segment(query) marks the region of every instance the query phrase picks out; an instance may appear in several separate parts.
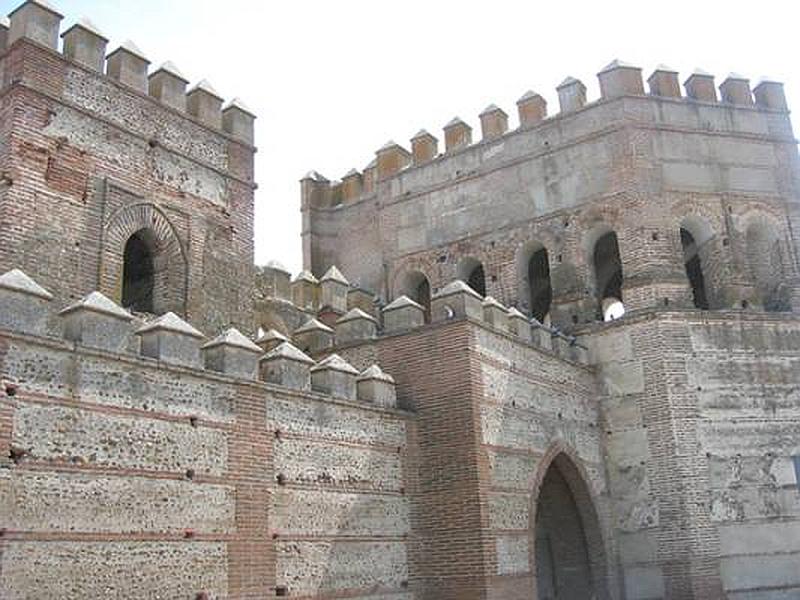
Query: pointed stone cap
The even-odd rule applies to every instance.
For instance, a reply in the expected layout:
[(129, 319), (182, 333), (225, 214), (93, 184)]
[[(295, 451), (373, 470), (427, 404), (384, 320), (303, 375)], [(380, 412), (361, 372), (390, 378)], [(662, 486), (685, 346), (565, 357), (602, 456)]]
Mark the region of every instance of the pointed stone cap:
[(748, 81), (750, 80), (746, 77), (738, 73), (734, 72), (730, 72), (727, 76), (725, 80), (731, 80)]
[(312, 318), (303, 325), (294, 331), (294, 334), (311, 332), (316, 331), (322, 331), (328, 333), (334, 333), (334, 330), (315, 318)]
[(0, 27), (7, 29), (11, 28), (10, 27), (10, 20), (7, 16), (4, 16), (0, 17)]
[(679, 71), (669, 66), (662, 63), (660, 63), (655, 67), (654, 72), (658, 72), (673, 73), (677, 74), (678, 72)]
[(383, 312), (389, 311), (410, 306), (412, 306), (421, 310), (424, 310), (424, 307), (419, 304), (406, 295), (401, 295), (389, 304), (383, 308)]
[(435, 295), (437, 297), (443, 297), (459, 293), (466, 293), (474, 297), (482, 300), (481, 296), (466, 283), (461, 280), (455, 280), (446, 286)]
[(482, 304), (484, 308), (489, 307), (495, 307), (504, 311), (508, 310), (497, 300), (491, 296), (486, 296), (483, 300)]
[(222, 345), (231, 346), (258, 353), (262, 352), (261, 348), (235, 328), (231, 327), (213, 339), (201, 346), (202, 349), (207, 349)]
[(314, 365), (314, 360), (313, 359), (291, 344), (291, 343), (287, 341), (282, 343), (274, 349), (262, 357), (260, 361), (265, 361), (277, 359), (284, 359), (307, 364)]
[(579, 80), (571, 76), (567, 76), (557, 87), (557, 89), (568, 86), (572, 85), (577, 84), (583, 85), (583, 83)]
[(298, 273), (293, 282), (304, 281), (315, 284), (319, 283), (319, 281), (310, 271), (304, 270)]
[(275, 341), (284, 342), (289, 341), (287, 337), (278, 331), (274, 329), (270, 329), (260, 335), (256, 341), (256, 343), (269, 342)]
[(162, 71), (170, 75), (179, 79), (184, 82), (188, 83), (188, 80), (178, 68), (175, 64), (170, 61), (166, 61), (160, 65), (154, 72), (150, 74), (150, 78), (151, 77), (155, 76), (158, 72)]
[(318, 182), (329, 182), (329, 180), (325, 177), (315, 170), (311, 170), (306, 173), (300, 181), (306, 180), (310, 180)]
[(346, 313), (335, 322), (338, 324), (359, 319), (367, 319), (373, 322), (376, 322), (376, 319), (370, 315), (359, 308), (355, 307)]
[(529, 318), (522, 313), (515, 307), (510, 307), (507, 312), (509, 318), (521, 318), (527, 321), (528, 319)]
[(129, 321), (133, 318), (129, 312), (121, 307), (98, 291), (94, 291), (89, 294), (79, 301), (63, 309), (59, 314), (64, 315), (79, 310), (87, 310)]
[(356, 369), (337, 354), (332, 354), (310, 369), (314, 372), (326, 370), (331, 370), (358, 376), (359, 373)]
[(482, 116), (497, 112), (502, 113), (507, 116), (506, 112), (494, 104), (490, 104), (481, 112), (479, 116)]
[(66, 36), (75, 28), (82, 29), (102, 39), (103, 41), (108, 42), (109, 38), (105, 36), (105, 34), (100, 31), (98, 27), (87, 18), (82, 18), (62, 33), (60, 37), (64, 38)]
[(107, 55), (107, 59), (109, 58), (118, 52), (124, 51), (137, 57), (149, 64), (149, 60), (142, 51), (133, 41), (129, 40), (125, 40), (120, 46)]
[(459, 117), (456, 116), (444, 126), (444, 129), (447, 129), (458, 126), (464, 126), (469, 127), (469, 125)]
[(160, 330), (178, 333), (197, 338), (204, 338), (203, 334), (171, 311), (143, 325), (135, 333), (139, 335)]
[(517, 100), (517, 104), (523, 103), (536, 98), (541, 97), (541, 95), (529, 89), (526, 93)]
[(420, 130), (411, 138), (412, 141), (415, 140), (423, 138), (431, 138), (435, 140), (438, 139), (424, 128)]
[(280, 271), (289, 274), (290, 272), (280, 261), (273, 259), (267, 262), (264, 266), (271, 269)]
[(372, 380), (376, 380), (394, 384), (395, 382), (393, 377), (381, 370), (381, 369), (377, 364), (373, 364), (359, 374), (357, 381)]
[(254, 118), (257, 118), (253, 110), (248, 107), (240, 98), (236, 97), (223, 106), (223, 112), (233, 108), (237, 109), (249, 115)]
[(63, 18), (63, 16), (51, 3), (46, 0), (28, 0), (24, 2), (8, 14), (9, 18), (11, 16), (23, 7), (29, 4), (35, 5), (55, 15), (60, 18)]
[(351, 168), (342, 178), (343, 180), (352, 177), (356, 176), (360, 176), (361, 174), (357, 169), (353, 168)]
[(338, 269), (334, 264), (324, 274), (319, 281), (321, 282), (328, 281), (334, 281), (345, 285), (349, 285), (349, 282), (344, 276)]
[(369, 164), (365, 167), (365, 170), (372, 169), (377, 167), (377, 159), (372, 159)]
[(49, 300), (53, 300), (53, 295), (41, 286), (19, 269), (13, 269), (0, 276), (0, 288), (3, 288)]
[(620, 68), (638, 69), (642, 70), (637, 66), (618, 59), (615, 59), (601, 70), (600, 73), (605, 73), (605, 72)]
[(216, 98), (221, 101), (224, 100), (223, 98), (207, 80), (203, 79), (193, 86), (187, 91), (187, 96), (195, 92), (200, 91), (204, 92)]

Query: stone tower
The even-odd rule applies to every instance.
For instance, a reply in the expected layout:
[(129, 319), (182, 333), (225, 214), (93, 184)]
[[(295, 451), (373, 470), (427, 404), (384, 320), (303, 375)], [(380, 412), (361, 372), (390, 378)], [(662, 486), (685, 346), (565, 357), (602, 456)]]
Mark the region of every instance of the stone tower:
[(187, 90), (187, 79), (169, 62), (148, 73), (149, 59), (130, 41), (106, 54), (107, 39), (89, 21), (80, 21), (60, 35), (63, 43), (59, 52), (59, 28), (63, 16), (45, 2), (28, 1), (12, 12), (2, 35), (0, 154), (0, 270), (21, 267), (64, 301), (77, 299), (95, 288), (134, 311), (153, 313), (173, 311), (213, 330), (232, 324), (249, 329), (252, 287), (253, 231), (253, 114), (238, 101), (227, 104), (205, 80)]

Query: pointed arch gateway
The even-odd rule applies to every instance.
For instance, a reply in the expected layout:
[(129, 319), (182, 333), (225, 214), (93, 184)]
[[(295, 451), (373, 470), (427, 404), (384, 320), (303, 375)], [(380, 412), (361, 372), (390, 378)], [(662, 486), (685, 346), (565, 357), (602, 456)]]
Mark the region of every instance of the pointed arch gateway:
[(605, 547), (594, 501), (585, 474), (573, 452), (562, 443), (556, 443), (541, 459), (533, 489), (530, 514), (530, 556), (534, 585), (534, 597), (538, 600), (588, 599), (605, 600), (609, 598)]
[(111, 214), (105, 224), (100, 269), (100, 289), (108, 296), (136, 311), (160, 314), (171, 311), (185, 316), (188, 290), (188, 263), (184, 247), (175, 228), (163, 211), (153, 204), (144, 202), (126, 206)]

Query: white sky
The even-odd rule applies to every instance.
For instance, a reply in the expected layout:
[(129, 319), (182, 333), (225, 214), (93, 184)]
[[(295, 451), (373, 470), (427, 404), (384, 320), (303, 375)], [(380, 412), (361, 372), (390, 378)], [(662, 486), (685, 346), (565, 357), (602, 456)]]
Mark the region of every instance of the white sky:
[[(569, 74), (586, 83), (590, 102), (599, 95), (595, 73), (616, 57), (643, 67), (645, 80), (659, 62), (679, 70), (682, 82), (696, 66), (716, 74), (718, 85), (731, 70), (751, 78), (753, 84), (764, 74), (785, 82), (791, 107), (800, 108), (797, 30), (798, 2), (766, 0), (753, 4), (714, 0), (533, 2), (498, 0), (489, 2), (449, 1), (285, 0), (281, 2), (246, 0), (50, 0), (65, 16), (62, 31), (79, 17), (88, 16), (111, 40), (110, 49), (131, 38), (150, 58), (154, 66), (171, 59), (192, 82), (207, 78), (225, 98), (238, 96), (257, 113), (256, 210), (256, 263), (276, 257), (295, 273), (301, 266), (299, 178), (312, 168), (335, 180), (354, 166), (360, 170), (374, 158), (374, 152), (390, 138), (408, 147), (408, 139), (423, 126), (442, 140), (441, 126), (458, 114), (474, 127), (474, 139), (480, 139), (478, 113), (493, 102), (511, 115), (511, 127), (516, 127), (516, 100), (530, 88), (546, 96), (551, 114), (558, 112), (555, 86)], [(1, 0), (2, 13), (7, 14), (21, 2)]]

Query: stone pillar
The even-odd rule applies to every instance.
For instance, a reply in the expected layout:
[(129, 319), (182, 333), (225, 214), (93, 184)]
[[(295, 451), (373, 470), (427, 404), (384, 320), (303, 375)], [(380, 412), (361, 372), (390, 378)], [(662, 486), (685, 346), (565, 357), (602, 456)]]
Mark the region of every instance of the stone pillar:
[(330, 349), (333, 345), (334, 337), (334, 330), (316, 319), (311, 319), (292, 333), (293, 340), (296, 345), (304, 351), (314, 353)]
[(437, 138), (422, 128), (411, 140), (412, 148), (412, 159), (414, 165), (422, 164), (432, 161), (438, 154), (438, 142)]
[(64, 335), (66, 339), (85, 346), (113, 352), (124, 352), (128, 346), (131, 330), (132, 315), (96, 290), (79, 301), (64, 309), (59, 313), (64, 320)]
[(347, 301), (348, 310), (355, 308), (358, 308), (373, 317), (377, 319), (378, 314), (376, 309), (375, 296), (372, 292), (356, 287), (352, 287), (348, 290)]
[(514, 336), (527, 343), (532, 342), (531, 329), (531, 325), (527, 317), (514, 307), (511, 307), (508, 311), (508, 318), (509, 330)]
[(55, 50), (58, 50), (58, 37), (62, 15), (45, 2), (34, 0), (27, 0), (9, 14), (10, 24), (8, 38), (8, 46), (10, 46), (17, 40), (24, 37)]
[(292, 302), (290, 275), (289, 271), (279, 261), (271, 260), (265, 265), (260, 267), (256, 267), (256, 273), (255, 282), (257, 291), (265, 298), (276, 298)]
[(455, 117), (444, 127), (446, 152), (452, 152), (470, 146), (472, 142), (472, 130), (470, 126), (458, 117)]
[(684, 86), (686, 90), (687, 97), (693, 99), (706, 102), (716, 102), (717, 99), (713, 75), (700, 69), (696, 69), (685, 82)]
[(81, 19), (61, 35), (63, 42), (63, 52), (65, 57), (93, 70), (100, 73), (104, 71), (106, 47), (109, 40), (87, 19)]
[(0, 52), (4, 53), (8, 46), (9, 32), (10, 22), (7, 17), (0, 17)]
[(431, 307), (432, 319), (435, 323), (455, 318), (469, 318), (482, 321), (483, 315), (482, 297), (461, 280), (455, 280), (432, 297)]
[(259, 362), (260, 376), (261, 380), (270, 383), (283, 386), (288, 388), (306, 391), (311, 388), (310, 367), (314, 365), (315, 361), (288, 342), (284, 342), (261, 358)]
[(579, 109), (586, 104), (586, 87), (582, 82), (572, 77), (567, 77), (557, 88), (559, 99), (560, 111), (563, 113), (571, 112)]
[(149, 94), (164, 104), (171, 107), (184, 112), (186, 111), (186, 88), (188, 81), (176, 66), (172, 63), (168, 61), (161, 65), (158, 69), (149, 76)]
[(616, 60), (604, 68), (598, 75), (602, 99), (611, 99), (622, 96), (629, 95), (643, 95), (644, 91), (641, 68)]
[(291, 289), (292, 301), (298, 308), (315, 312), (318, 310), (319, 284), (318, 280), (308, 271), (301, 271), (291, 283)]
[(374, 364), (359, 374), (356, 380), (358, 400), (388, 408), (396, 408), (397, 404), (396, 388), (394, 379), (389, 375), (382, 371), (377, 364)]
[(349, 282), (335, 266), (331, 266), (319, 280), (320, 296), (320, 308), (329, 308), (340, 315), (344, 314), (347, 310), (347, 295), (349, 288)]
[(258, 360), (263, 350), (235, 328), (230, 328), (202, 346), (204, 361), (206, 369), (215, 371), (236, 377), (248, 379), (255, 379), (258, 372)]
[(524, 128), (533, 126), (541, 122), (547, 115), (547, 104), (545, 99), (540, 95), (532, 91), (527, 91), (517, 102), (520, 126)]
[(222, 127), (225, 132), (238, 139), (248, 144), (253, 145), (255, 141), (254, 136), (254, 125), (256, 117), (253, 111), (243, 102), (238, 98), (234, 98), (223, 107), (222, 112)]
[(507, 309), (501, 303), (491, 296), (487, 296), (483, 301), (482, 305), (483, 311), (483, 319), (490, 327), (503, 332), (508, 332), (509, 328)]
[(202, 123), (211, 127), (217, 128), (221, 128), (222, 122), (222, 110), (223, 99), (208, 81), (202, 80), (186, 93), (186, 104), (188, 113)]
[(311, 369), (311, 384), (313, 390), (338, 398), (352, 400), (356, 400), (356, 378), (359, 374), (357, 370), (336, 354), (332, 354)]
[(408, 297), (409, 296), (401, 295), (383, 309), (384, 332), (389, 333), (421, 327), (424, 323), (425, 309), (419, 304)]
[(128, 40), (108, 55), (106, 62), (107, 75), (123, 84), (143, 93), (147, 93), (149, 85), (147, 73), (150, 62), (133, 42)]
[(142, 356), (153, 358), (168, 363), (192, 367), (201, 367), (200, 347), (203, 334), (171, 311), (140, 327), (135, 333), (141, 337), (141, 352)]
[(371, 316), (358, 308), (354, 308), (337, 320), (335, 330), (335, 338), (337, 346), (344, 344), (373, 339), (377, 336), (377, 321)]
[(679, 98), (681, 97), (680, 83), (678, 77), (678, 72), (665, 65), (659, 65), (648, 79), (648, 85), (650, 90), (650, 94), (655, 96)]
[(493, 104), (484, 109), (480, 114), (482, 134), (482, 139), (486, 140), (500, 137), (508, 131), (508, 117), (507, 113)]
[(754, 102), (750, 87), (749, 79), (735, 73), (731, 73), (720, 85), (720, 95), (722, 102), (743, 106), (753, 106)]
[(255, 342), (255, 343), (264, 353), (268, 353), (283, 343), (288, 341), (287, 337), (275, 329), (270, 329), (261, 334)]
[(53, 295), (38, 284), (19, 269), (14, 269), (0, 276), (0, 328), (29, 334), (40, 335), (46, 334), (50, 308)]
[(782, 83), (766, 79), (763, 79), (753, 90), (755, 98), (755, 102), (758, 107), (782, 111), (787, 111), (788, 107)]
[(362, 175), (355, 169), (351, 169), (342, 179), (342, 197), (344, 202), (348, 202), (360, 199), (362, 191)]
[(376, 173), (377, 181), (381, 181), (394, 175), (406, 167), (411, 162), (411, 156), (408, 151), (393, 141), (389, 141), (381, 148), (376, 152)]

